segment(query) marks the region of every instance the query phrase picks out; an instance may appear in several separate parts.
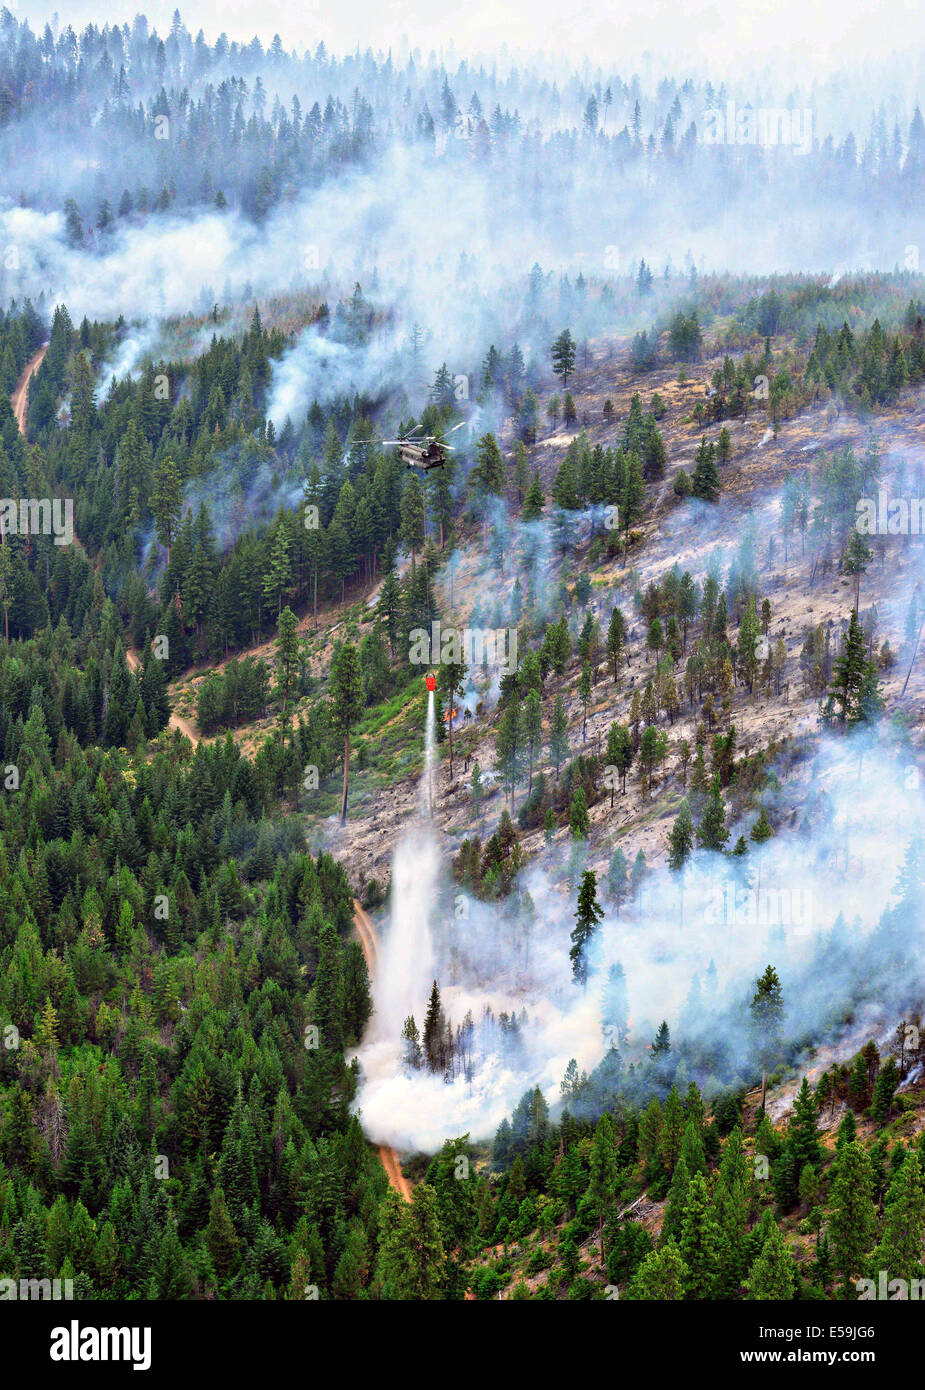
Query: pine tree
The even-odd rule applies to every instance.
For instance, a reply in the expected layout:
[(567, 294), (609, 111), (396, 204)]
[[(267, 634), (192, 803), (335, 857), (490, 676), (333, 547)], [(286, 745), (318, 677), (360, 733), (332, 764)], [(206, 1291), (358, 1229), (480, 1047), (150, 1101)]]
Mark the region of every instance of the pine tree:
[(550, 729), (550, 735), (548, 748), (550, 760), (554, 763), (556, 771), (556, 781), (558, 782), (560, 765), (569, 754), (568, 725), (561, 694), (555, 698)]
[(285, 527), (281, 525), (276, 532), (263, 582), (263, 592), (268, 599), (276, 601), (278, 614), (281, 610), (283, 594), (292, 582), (292, 567), (289, 548), (289, 540)]
[(740, 624), (738, 646), (738, 657), (743, 676), (748, 683), (750, 694), (754, 689), (754, 682), (758, 669), (757, 649), (760, 633), (760, 625), (757, 613), (754, 595), (750, 595)]
[(314, 985), (314, 998), (313, 1021), (317, 1025), (322, 1046), (331, 1054), (342, 1052), (344, 1043), (344, 990), (342, 964), (342, 951), (335, 927), (330, 921), (322, 920), (318, 932), (319, 959)]
[(760, 1253), (750, 1268), (746, 1282), (747, 1298), (753, 1300), (773, 1300), (788, 1301), (792, 1299), (797, 1280), (797, 1270), (793, 1255), (780, 1228), (775, 1221), (765, 1240)]
[(730, 836), (725, 821), (725, 803), (722, 796), (719, 775), (713, 778), (709, 796), (696, 834), (701, 847), (715, 851), (721, 851)]
[(690, 1272), (679, 1249), (672, 1241), (662, 1248), (647, 1255), (632, 1282), (629, 1294), (630, 1298), (650, 1301), (682, 1301), (690, 1284)]
[(619, 670), (623, 659), (625, 643), (625, 624), (622, 613), (619, 607), (615, 606), (609, 621), (606, 643), (607, 656), (611, 667), (614, 683), (618, 684)]
[(679, 1246), (683, 1258), (688, 1267), (686, 1291), (688, 1297), (696, 1299), (709, 1299), (713, 1297), (720, 1274), (721, 1234), (713, 1212), (705, 1179), (701, 1173), (691, 1179)]
[(680, 1239), (687, 1207), (691, 1175), (685, 1160), (681, 1155), (675, 1165), (669, 1188), (665, 1212), (659, 1237), (659, 1245), (663, 1246), (670, 1241), (677, 1243)]
[(876, 1229), (876, 1213), (871, 1194), (871, 1174), (869, 1160), (860, 1143), (856, 1140), (845, 1145), (838, 1156), (837, 1169), (832, 1191), (833, 1212), (828, 1227), (828, 1237), (831, 1245), (834, 1268), (841, 1274), (846, 1292), (850, 1287), (851, 1278), (860, 1274), (864, 1268)]
[(821, 1161), (821, 1153), (818, 1138), (818, 1107), (816, 1099), (810, 1088), (808, 1080), (804, 1077), (796, 1097), (788, 1128), (788, 1142), (792, 1150), (796, 1172), (800, 1176), (805, 1165), (810, 1165), (814, 1168), (819, 1168)]
[(766, 842), (774, 833), (769, 821), (764, 807), (762, 805), (759, 810), (759, 815), (757, 819), (750, 830), (749, 837), (752, 842), (758, 844)]
[(859, 594), (861, 578), (873, 557), (873, 553), (863, 536), (856, 527), (852, 527), (849, 534), (849, 538), (841, 562), (843, 572), (847, 575), (856, 577), (856, 594), (854, 612), (859, 612)]
[(574, 370), (576, 355), (576, 347), (570, 332), (567, 328), (561, 332), (552, 345), (550, 350), (555, 373), (560, 379), (564, 389), (567, 385), (568, 378)]
[(500, 722), (496, 739), (496, 754), (498, 768), (508, 785), (512, 810), (515, 786), (523, 769), (523, 735), (522, 712), (518, 701), (514, 699), (506, 706)]
[(182, 495), (179, 475), (176, 465), (171, 457), (167, 455), (159, 466), (155, 474), (153, 491), (150, 500), (151, 511), (155, 520), (155, 529), (158, 540), (166, 547), (168, 569), (171, 561), (171, 548), (176, 535), (182, 508)]
[(835, 661), (829, 694), (822, 712), (826, 722), (847, 727), (876, 720), (882, 706), (878, 689), (876, 668), (866, 655), (866, 641), (856, 610), (852, 610), (843, 652)]
[(542, 742), (542, 709), (539, 691), (531, 688), (527, 693), (524, 706), (523, 725), (523, 736), (528, 754), (529, 774), (528, 791), (532, 792), (534, 760)]
[(668, 862), (671, 870), (678, 873), (683, 869), (693, 849), (694, 831), (688, 800), (683, 798), (669, 836), (669, 847)]
[(586, 743), (586, 733), (588, 712), (592, 696), (592, 684), (591, 669), (589, 664), (586, 660), (583, 664), (578, 687), (578, 692), (582, 707), (583, 717), (582, 742)]
[(209, 1218), (204, 1237), (215, 1269), (220, 1279), (227, 1277), (236, 1258), (239, 1242), (228, 1212), (222, 1187), (218, 1186), (213, 1189), (210, 1202)]
[(300, 645), (298, 635), (298, 620), (288, 605), (279, 615), (277, 623), (277, 636), (276, 645), (277, 663), (283, 696), (283, 712), (288, 711), (289, 695), (299, 666), (300, 654)]
[(666, 1173), (672, 1174), (681, 1152), (685, 1125), (684, 1111), (680, 1095), (676, 1087), (672, 1086), (663, 1106), (663, 1123), (659, 1151), (660, 1158)]
[(895, 1060), (890, 1056), (881, 1068), (874, 1085), (871, 1106), (871, 1117), (876, 1128), (881, 1130), (888, 1121), (891, 1113), (894, 1094), (899, 1084), (900, 1078)]
[(596, 1126), (589, 1159), (590, 1178), (587, 1195), (597, 1209), (602, 1264), (605, 1258), (604, 1245), (604, 1223), (610, 1206), (614, 1198), (617, 1179), (619, 1170), (613, 1126), (610, 1115), (605, 1111)]
[(346, 825), (350, 750), (350, 728), (363, 711), (365, 700), (363, 675), (356, 646), (345, 642), (335, 653), (331, 666), (331, 712), (334, 725), (344, 738), (344, 768), (341, 825)]
[(425, 522), (424, 495), (419, 481), (413, 472), (406, 482), (400, 501), (400, 514), (401, 518), (400, 537), (410, 551), (413, 570), (417, 553), (425, 543)]
[(664, 636), (661, 622), (657, 615), (652, 620), (647, 631), (646, 642), (646, 646), (649, 651), (654, 651), (656, 659), (656, 664), (658, 663), (659, 653), (664, 641)]
[(150, 1297), (160, 1300), (186, 1300), (191, 1295), (191, 1280), (189, 1266), (178, 1236), (177, 1225), (172, 1213), (168, 1211), (165, 1227), (161, 1238), (151, 1283)]
[(714, 1198), (714, 1208), (721, 1232), (721, 1272), (718, 1294), (725, 1298), (736, 1296), (741, 1286), (747, 1266), (747, 1233), (749, 1210), (748, 1190), (750, 1179), (750, 1171), (743, 1147), (741, 1130), (736, 1126), (731, 1132), (724, 1146)]
[(586, 840), (590, 830), (590, 819), (583, 787), (579, 784), (574, 792), (570, 808), (569, 823), (572, 837), (577, 840)]
[(919, 1151), (909, 1147), (895, 1172), (887, 1195), (882, 1236), (870, 1258), (869, 1267), (871, 1277), (877, 1280), (881, 1270), (886, 1272), (887, 1282), (899, 1277), (909, 1282), (922, 1279), (925, 1272), (923, 1253), (925, 1246), (925, 1189)]
[(721, 486), (720, 477), (715, 454), (715, 445), (707, 442), (705, 436), (703, 436), (696, 456), (694, 472), (691, 481), (692, 495), (706, 501), (715, 501), (719, 494)]
[(507, 478), (503, 456), (497, 440), (492, 432), (488, 432), (477, 442), (477, 462), (470, 476), (479, 490), (488, 494), (501, 497), (505, 493)]
[(522, 512), (522, 521), (527, 522), (534, 522), (540, 520), (545, 506), (545, 499), (538, 470), (535, 470), (530, 484), (525, 495)]
[(689, 1171), (692, 1175), (699, 1172), (707, 1174), (706, 1154), (700, 1128), (691, 1118), (685, 1125), (681, 1149), (681, 1155), (684, 1159)]
[(386, 1298), (419, 1301), (441, 1299), (444, 1291), (445, 1250), (441, 1234), (437, 1194), (428, 1183), (420, 1183), (414, 1189), (411, 1203), (407, 1204), (390, 1188), (380, 1208), (379, 1227), (379, 1273), (383, 1294)]
[(587, 946), (604, 914), (597, 900), (595, 872), (587, 869), (583, 874), (578, 896), (577, 910), (575, 914), (576, 925), (571, 934), (572, 946), (569, 953), (572, 964), (573, 981), (577, 984), (586, 985), (588, 976), (588, 965), (586, 955)]
[(436, 980), (434, 980), (425, 1018), (422, 1039), (424, 1057), (430, 1070), (435, 1072), (444, 1070), (443, 1044), (445, 1029), (445, 1019), (438, 986)]
[(619, 505), (626, 537), (628, 538), (631, 526), (643, 516), (645, 497), (645, 485), (641, 462), (638, 454), (635, 449), (630, 449), (626, 457), (626, 470), (624, 487), (619, 498)]
[(774, 967), (769, 964), (756, 982), (756, 990), (750, 1005), (750, 1023), (755, 1036), (759, 1059), (762, 1067), (762, 1082), (761, 1113), (764, 1114), (768, 1068), (780, 1051), (780, 1033), (784, 1010), (781, 985)]

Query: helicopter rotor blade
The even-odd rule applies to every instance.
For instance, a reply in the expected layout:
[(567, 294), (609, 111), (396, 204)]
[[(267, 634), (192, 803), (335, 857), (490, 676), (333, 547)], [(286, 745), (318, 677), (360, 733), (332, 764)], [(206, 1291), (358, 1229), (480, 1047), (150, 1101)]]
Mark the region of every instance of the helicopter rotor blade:
[(449, 431), (448, 430), (448, 434), (452, 434), (457, 430), (463, 427), (466, 423), (466, 421), (461, 421)]

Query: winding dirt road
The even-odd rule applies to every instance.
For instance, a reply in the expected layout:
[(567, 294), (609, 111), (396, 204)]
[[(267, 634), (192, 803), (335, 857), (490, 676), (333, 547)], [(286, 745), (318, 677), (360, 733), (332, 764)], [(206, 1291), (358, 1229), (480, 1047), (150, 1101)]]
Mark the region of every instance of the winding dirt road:
[[(379, 947), (373, 924), (358, 900), (354, 899), (354, 922), (362, 947), (369, 975), (372, 980), (378, 961)], [(405, 1201), (411, 1201), (412, 1194), (410, 1185), (402, 1172), (397, 1153), (394, 1149), (386, 1145), (379, 1145), (377, 1150), (391, 1186)]]
[(12, 408), (20, 431), (25, 438), (25, 418), (28, 405), (29, 387), (33, 375), (38, 369), (48, 350), (49, 344), (45, 344), (33, 356), (27, 364), (16, 386), (11, 398)]
[[(188, 721), (177, 714), (172, 712), (169, 719), (169, 728), (176, 729), (185, 735), (195, 747), (199, 744), (200, 738)], [(125, 653), (127, 664), (133, 673), (138, 671), (142, 665), (139, 653), (134, 648), (127, 648)]]

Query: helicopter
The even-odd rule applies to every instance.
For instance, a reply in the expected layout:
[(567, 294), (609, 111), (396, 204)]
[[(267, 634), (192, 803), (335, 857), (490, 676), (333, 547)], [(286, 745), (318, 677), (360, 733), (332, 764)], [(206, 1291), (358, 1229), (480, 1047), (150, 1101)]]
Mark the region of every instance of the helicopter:
[[(454, 451), (454, 447), (433, 436), (414, 437), (421, 426), (417, 427), (397, 440), (382, 440), (383, 445), (387, 447), (396, 447), (407, 468), (426, 471), (443, 466), (446, 461), (446, 453)], [(449, 433), (461, 428), (464, 422), (459, 423)]]

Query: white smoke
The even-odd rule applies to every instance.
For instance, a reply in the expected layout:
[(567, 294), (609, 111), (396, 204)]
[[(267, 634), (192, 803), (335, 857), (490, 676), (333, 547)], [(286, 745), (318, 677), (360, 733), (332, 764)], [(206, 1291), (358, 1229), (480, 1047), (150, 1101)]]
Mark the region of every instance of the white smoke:
[[(576, 901), (577, 873), (569, 888), (560, 855), (534, 861), (520, 877), (537, 913), (532, 927), (508, 904), (485, 904), (459, 894), (447, 904), (446, 868), (434, 836), (418, 827), (396, 848), (390, 924), (382, 939), (380, 976), (373, 987), (375, 1011), (359, 1054), (364, 1076), (357, 1102), (368, 1137), (407, 1150), (433, 1151), (444, 1139), (468, 1132), (475, 1140), (489, 1138), (526, 1090), (538, 1085), (553, 1104), (570, 1058), (589, 1073), (603, 1059), (610, 1041), (603, 1000), (609, 966), (619, 960), (626, 978), (630, 1035), (621, 1048), (624, 1063), (642, 1060), (660, 1022), (667, 1019), (676, 1043), (719, 1049), (750, 1080), (747, 1008), (758, 975), (772, 962), (783, 981), (788, 1038), (822, 1038), (831, 1046), (841, 1035), (840, 1017), (887, 1036), (915, 1001), (923, 970), (890, 982), (888, 995), (868, 997), (879, 968), (877, 941), (882, 914), (892, 904), (907, 840), (925, 827), (925, 806), (905, 750), (884, 740), (875, 745), (827, 737), (788, 784), (789, 809), (767, 796), (779, 833), (764, 845), (753, 845), (745, 862), (699, 850), (687, 868), (682, 882), (660, 861), (646, 877), (639, 898), (619, 909), (607, 899), (606, 862), (594, 864), (605, 915), (589, 952), (590, 978), (586, 990), (573, 984), (568, 955)], [(445, 1014), (458, 1026), (469, 1009), (477, 1025), (485, 1010), (521, 1015), (518, 1050), (511, 1054), (477, 1027), (471, 1081), (403, 1069), (399, 1032), (409, 1012), (421, 1025), (433, 977), (439, 982)], [(922, 927), (908, 946), (911, 958), (922, 960)], [(900, 823), (903, 834), (884, 839), (883, 826)], [(756, 817), (733, 825), (731, 843)], [(480, 1036), (493, 1040), (493, 1050), (480, 1051)], [(701, 1076), (708, 1092), (720, 1083)]]

